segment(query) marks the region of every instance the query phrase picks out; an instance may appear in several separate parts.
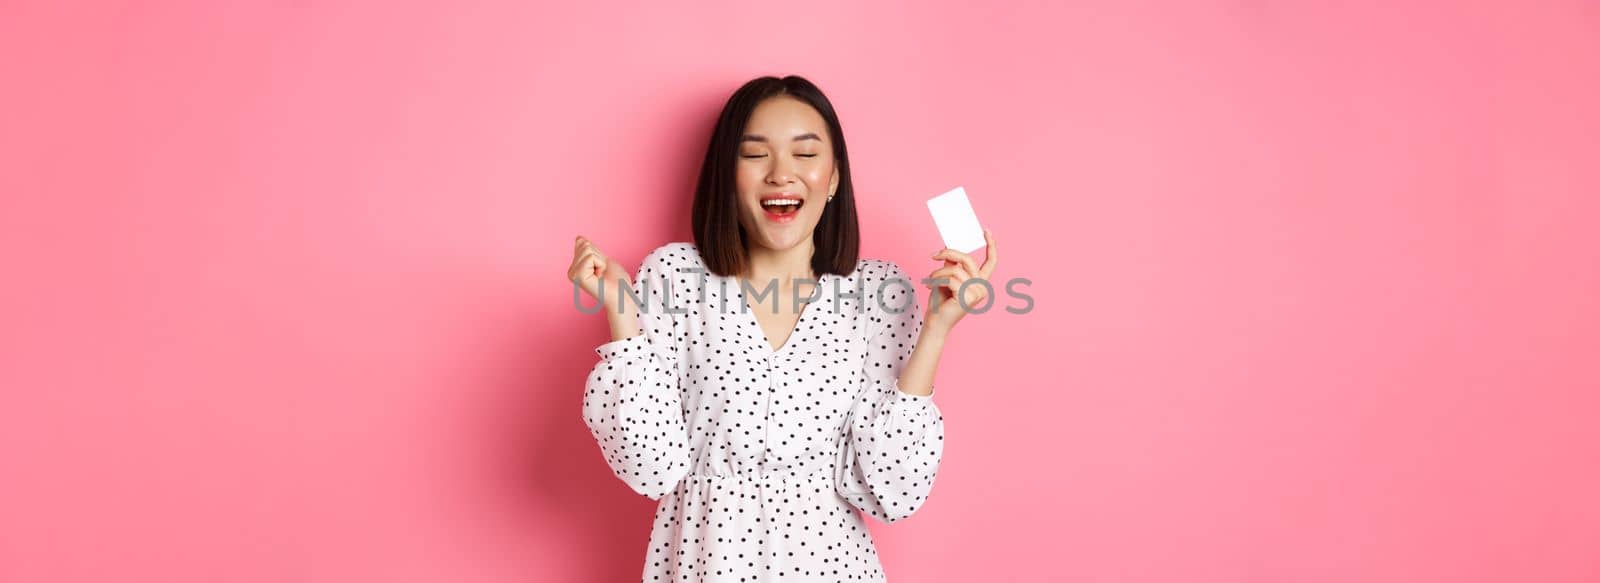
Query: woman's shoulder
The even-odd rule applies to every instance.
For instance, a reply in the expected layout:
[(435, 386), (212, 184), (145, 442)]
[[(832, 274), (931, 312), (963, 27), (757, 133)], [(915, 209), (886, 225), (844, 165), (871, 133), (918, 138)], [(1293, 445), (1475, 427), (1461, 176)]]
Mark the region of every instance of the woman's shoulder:
[(899, 264), (889, 260), (870, 258), (858, 259), (854, 272), (845, 277), (853, 282), (857, 281), (866, 283), (870, 287), (881, 285), (888, 281), (897, 279), (910, 281), (909, 277)]
[[(687, 242), (669, 242), (655, 248), (644, 257), (634, 281), (635, 285), (645, 289), (659, 289), (672, 298), (698, 297), (698, 288), (704, 284), (706, 270), (695, 245)], [(672, 305), (679, 305), (684, 300), (672, 299)]]
[(659, 271), (668, 271), (675, 272), (685, 269), (696, 268), (704, 269), (704, 264), (696, 246), (691, 242), (669, 242), (657, 247), (646, 255), (641, 265), (641, 269), (648, 268)]
[(840, 288), (858, 294), (862, 301), (858, 306), (863, 310), (862, 315), (878, 314), (885, 306), (902, 306), (908, 304), (915, 305), (918, 287), (917, 282), (897, 263), (889, 260), (870, 258), (858, 259), (855, 270), (844, 278)]

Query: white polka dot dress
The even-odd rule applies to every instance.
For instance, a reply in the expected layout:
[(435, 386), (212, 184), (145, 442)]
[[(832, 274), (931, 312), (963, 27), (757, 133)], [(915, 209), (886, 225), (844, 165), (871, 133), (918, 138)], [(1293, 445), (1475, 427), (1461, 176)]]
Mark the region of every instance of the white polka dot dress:
[[(821, 275), (814, 301), (806, 304), (790, 337), (776, 351), (767, 343), (738, 279), (708, 273), (694, 244), (679, 242), (658, 247), (646, 257), (633, 284), (644, 304), (639, 317), (644, 334), (596, 347), (600, 359), (587, 377), (582, 415), (612, 472), (636, 492), (659, 501), (643, 569), (643, 581), (745, 582), (764, 581), (885, 581), (885, 576), (862, 512), (888, 524), (913, 515), (929, 496), (943, 452), (943, 418), (931, 395), (918, 397), (898, 390), (898, 378), (923, 324), (916, 281), (891, 262), (865, 259), (850, 276)], [(754, 296), (763, 294), (766, 282), (752, 282)]]

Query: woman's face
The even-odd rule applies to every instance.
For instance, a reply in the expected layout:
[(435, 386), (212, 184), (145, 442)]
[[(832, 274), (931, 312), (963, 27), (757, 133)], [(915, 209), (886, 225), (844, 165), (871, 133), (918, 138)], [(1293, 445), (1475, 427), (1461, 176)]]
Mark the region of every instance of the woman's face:
[(832, 145), (825, 121), (817, 111), (803, 101), (787, 96), (778, 96), (759, 103), (748, 122), (739, 147), (736, 176), (740, 212), (739, 219), (752, 244), (773, 250), (787, 250), (809, 240), (825, 208), (827, 199), (837, 190), (838, 178)]

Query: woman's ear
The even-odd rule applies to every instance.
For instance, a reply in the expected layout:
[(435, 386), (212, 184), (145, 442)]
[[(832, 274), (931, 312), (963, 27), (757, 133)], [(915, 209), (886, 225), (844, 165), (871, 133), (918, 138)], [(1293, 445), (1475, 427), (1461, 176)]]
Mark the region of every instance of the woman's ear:
[(830, 198), (835, 195), (839, 184), (840, 174), (836, 165), (831, 180), (829, 195)]

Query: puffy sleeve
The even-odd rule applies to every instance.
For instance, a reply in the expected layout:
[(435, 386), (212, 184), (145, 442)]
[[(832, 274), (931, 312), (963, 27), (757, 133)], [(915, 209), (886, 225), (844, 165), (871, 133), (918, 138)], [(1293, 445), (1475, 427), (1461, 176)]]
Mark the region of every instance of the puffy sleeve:
[[(900, 391), (898, 383), (899, 374), (910, 357), (923, 322), (915, 284), (899, 267), (889, 262), (885, 277), (903, 279), (906, 284), (892, 283), (882, 288), (882, 301), (876, 300), (877, 293), (869, 291), (865, 310), (869, 316), (865, 360), (857, 378), (859, 392), (846, 421), (844, 439), (835, 470), (835, 488), (850, 504), (888, 524), (910, 516), (923, 504), (931, 490), (943, 451), (943, 418), (931, 395), (917, 396)], [(878, 282), (868, 280), (869, 290), (877, 289)], [(891, 311), (905, 306), (898, 314)]]
[[(643, 306), (637, 311), (643, 333), (627, 339), (606, 342), (595, 349), (599, 359), (587, 377), (582, 408), (583, 418), (613, 473), (637, 493), (657, 501), (673, 489), (689, 473), (691, 458), (679, 385), (678, 363), (684, 335), (681, 316), (667, 312), (666, 282), (676, 274), (667, 248), (660, 248), (646, 257), (633, 284)], [(682, 302), (672, 304), (681, 309)], [(625, 295), (622, 301), (632, 301)]]

